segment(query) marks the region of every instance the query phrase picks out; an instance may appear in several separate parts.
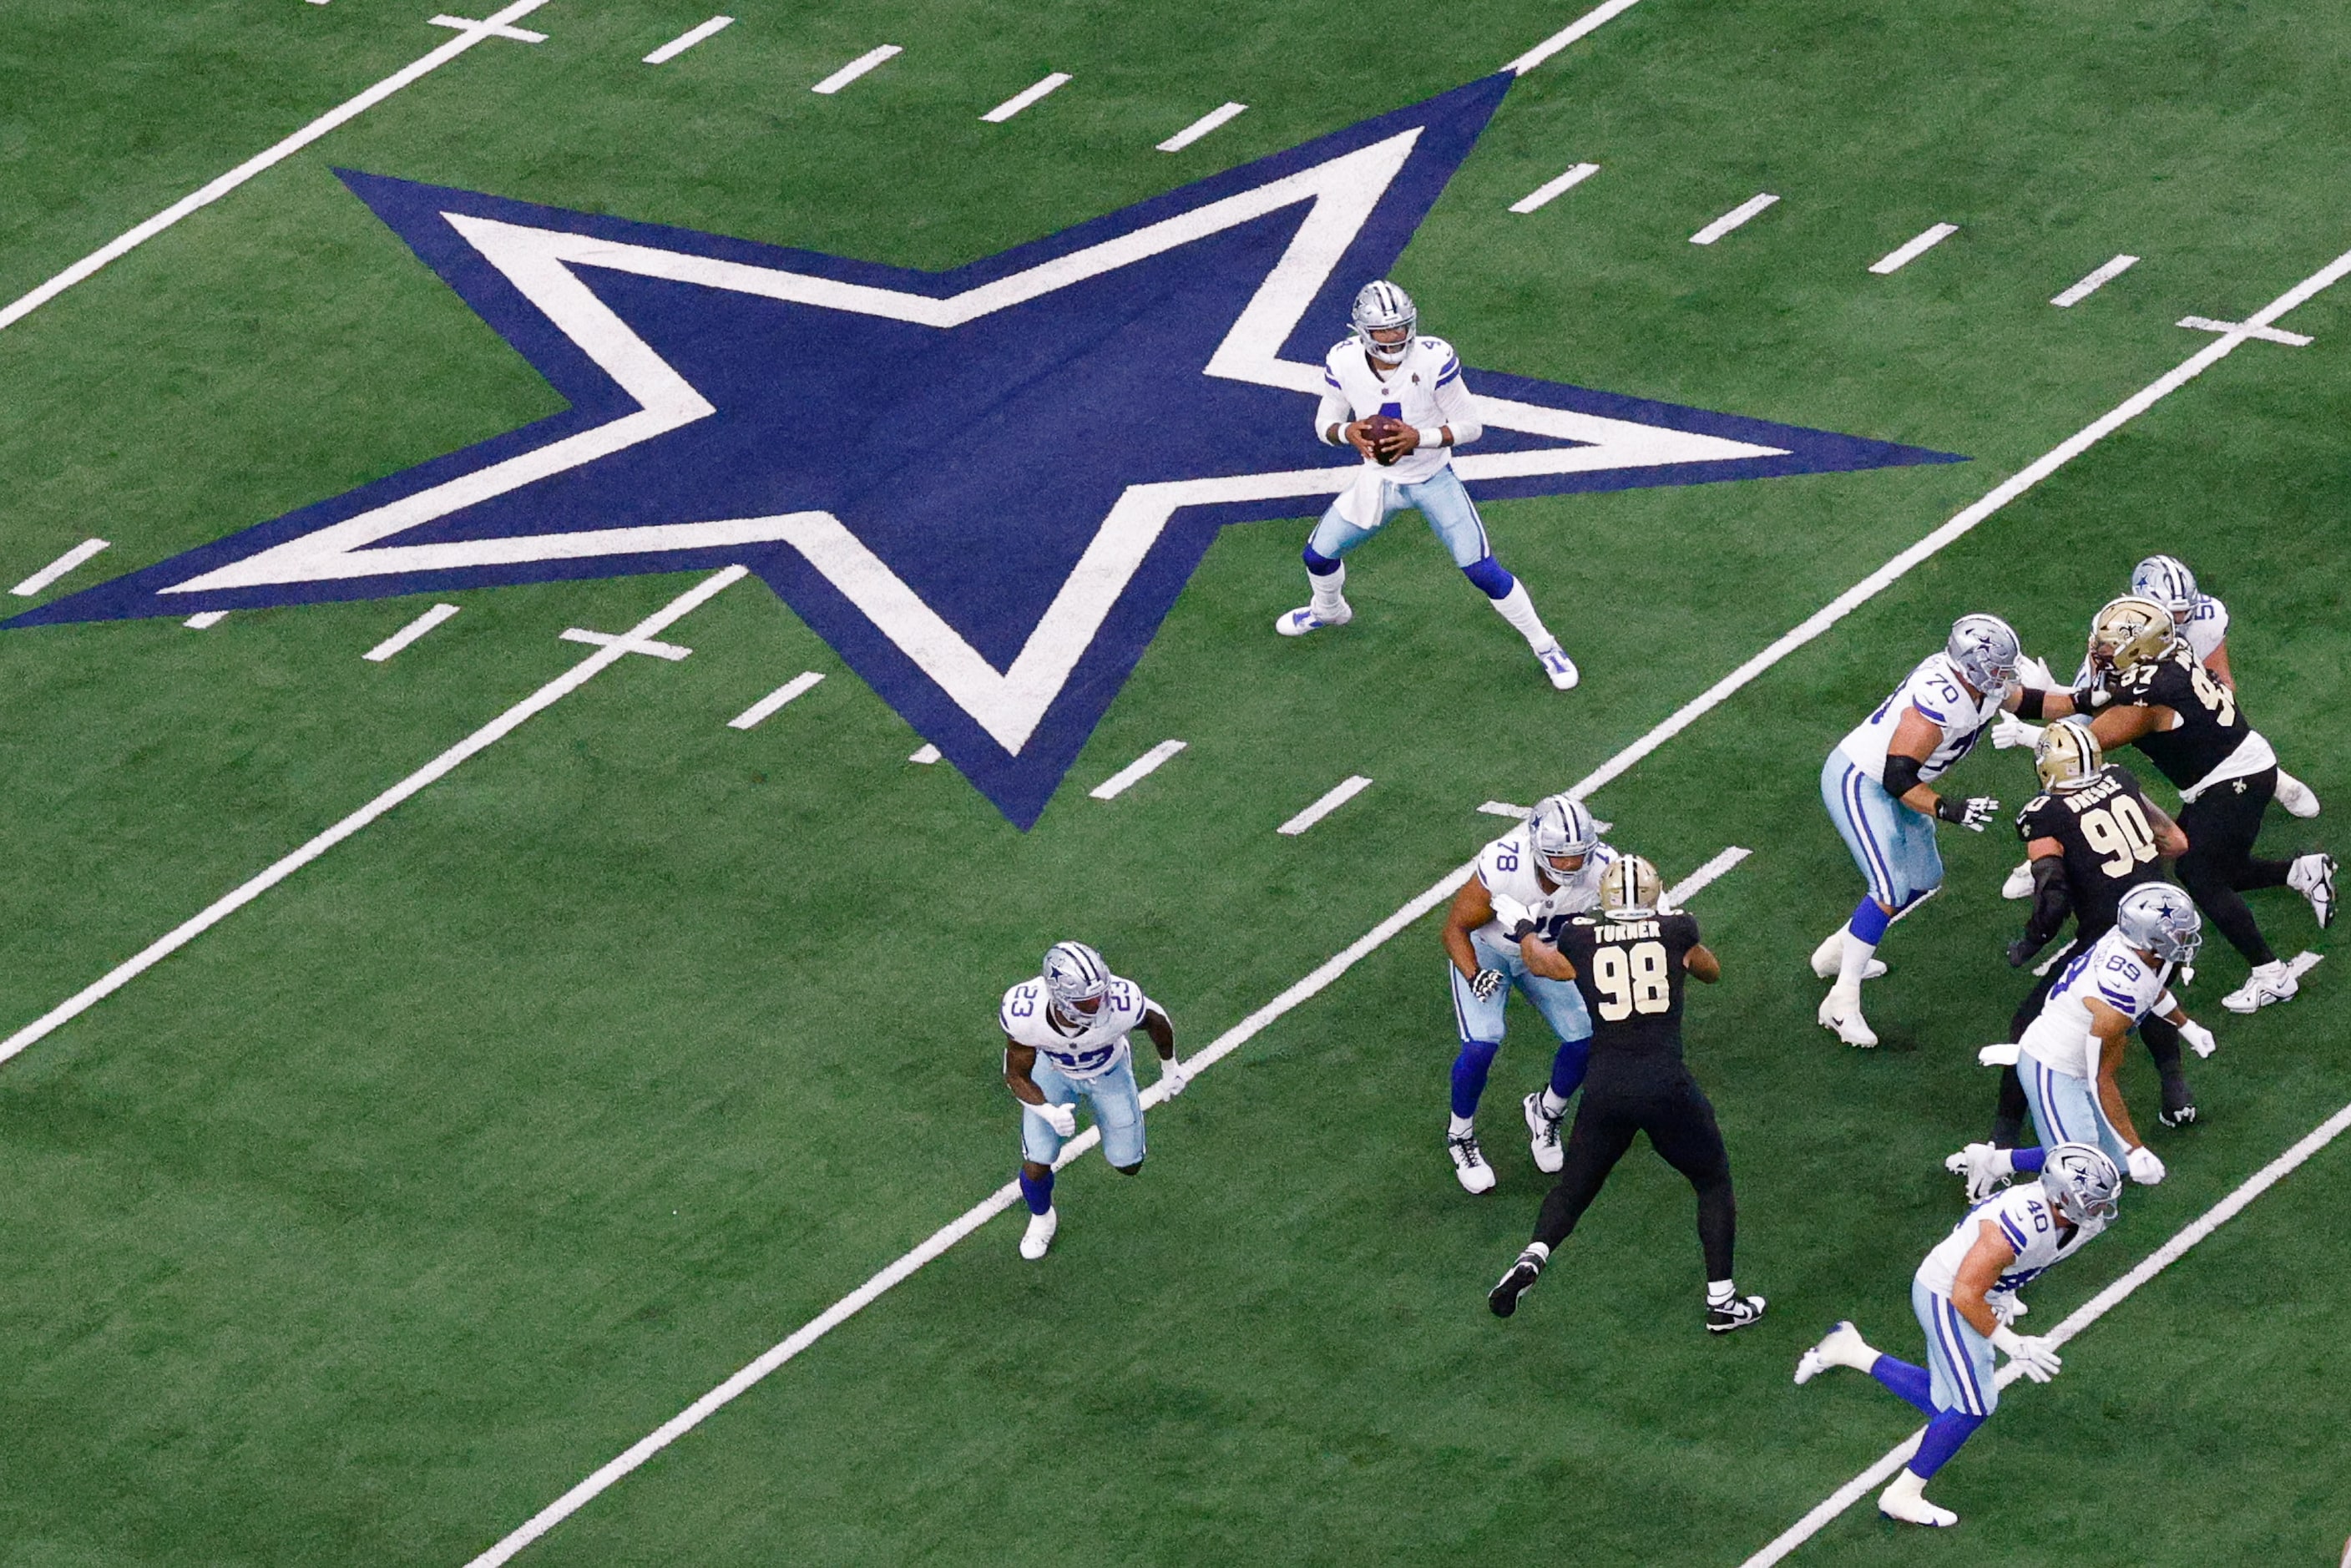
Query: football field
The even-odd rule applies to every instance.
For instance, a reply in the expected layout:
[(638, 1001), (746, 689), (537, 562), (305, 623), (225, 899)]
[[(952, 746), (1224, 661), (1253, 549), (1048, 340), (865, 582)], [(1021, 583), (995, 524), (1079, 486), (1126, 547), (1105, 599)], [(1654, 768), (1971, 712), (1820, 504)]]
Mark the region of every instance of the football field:
[[(2262, 853), (2346, 852), (2351, 667), (2351, 13), (2319, 0), (1484, 0), (1415, 15), (1248, 0), (1166, 8), (889, 0), (862, 5), (546, 0), (440, 16), (418, 0), (10, 0), (0, 18), (0, 572), (12, 624), (0, 632), (0, 1568), (204, 1563), (1509, 1563), (1741, 1568), (1910, 1434), (1914, 1413), (1862, 1376), (1792, 1385), (1795, 1357), (1837, 1318), (1916, 1360), (1910, 1275), (1965, 1207), (1942, 1157), (1988, 1130), (1996, 1080), (1975, 1061), (2033, 982), (2002, 960), (2027, 906), (2001, 901), (2031, 753), (1981, 747), (1948, 786), (2005, 803), (1991, 832), (1940, 831), (1949, 885), (1887, 937), (1866, 1052), (1821, 1030), (1808, 955), (1863, 890), (1819, 797), (1823, 758), (1968, 611), (2002, 614), (2061, 676), (2139, 558), (2176, 553), (2223, 600), (2244, 711), (2327, 809), (2266, 820)], [(2092, 1303), (2053, 1384), (2022, 1385), (1933, 1486), (1953, 1531), (1827, 1510), (1782, 1546), (1794, 1564), (2332, 1565), (2351, 1531), (2351, 1139), (2346, 979), (2300, 896), (2250, 897), (2302, 995), (2245, 1018), (2220, 1009), (2246, 965), (2210, 928), (2185, 1007), (2216, 1032), (2190, 1127), (2158, 1128), (2154, 1069), (2134, 1046), (2123, 1088), (2169, 1176), (2029, 1298), (2042, 1333)], [(1479, 1123), (1499, 1189), (1466, 1195), (1443, 1150), (1455, 1031), (1437, 914), (1510, 806), (1573, 788), (1669, 882), (1727, 863), (1688, 903), (1725, 974), (1689, 998), (1687, 1059), (1716, 1104), (1739, 1184), (1739, 1283), (1771, 1301), (1754, 1329), (1708, 1336), (1688, 1185), (1639, 1145), (1512, 1320), (1485, 1308), (1541, 1199), (1516, 1103), (1545, 1080), (1552, 1040), (1518, 1001)], [(1480, 393), (1527, 405), (1461, 456), (1493, 544), (1583, 671), (1560, 694), (1411, 516), (1349, 557), (1351, 625), (1284, 639), (1319, 492), (1311, 380), (1376, 247)], [(997, 1002), (1061, 938), (1086, 940), (1165, 1008), (1199, 1081), (1149, 1116), (1149, 1164), (1130, 1180), (1085, 1145), (1061, 1176), (1052, 1252), (1024, 1262)], [(1112, 578), (1096, 494), (1174, 497)], [(1310, 239), (1387, 147), (1397, 168), (1293, 288)], [(1198, 219), (1284, 179), (1321, 203)], [(592, 456), (492, 492), (559, 441)]]

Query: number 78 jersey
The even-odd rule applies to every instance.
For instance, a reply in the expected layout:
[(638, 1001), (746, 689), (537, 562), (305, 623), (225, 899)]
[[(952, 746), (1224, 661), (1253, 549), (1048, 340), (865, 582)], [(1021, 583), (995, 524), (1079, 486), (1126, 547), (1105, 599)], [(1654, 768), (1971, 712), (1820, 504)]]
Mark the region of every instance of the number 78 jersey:
[(1576, 970), (1575, 982), (1593, 1020), (1592, 1060), (1595, 1072), (1606, 1058), (1680, 1058), (1687, 954), (1700, 942), (1695, 917), (1677, 912), (1616, 921), (1598, 914), (1579, 915), (1561, 926), (1555, 944)]

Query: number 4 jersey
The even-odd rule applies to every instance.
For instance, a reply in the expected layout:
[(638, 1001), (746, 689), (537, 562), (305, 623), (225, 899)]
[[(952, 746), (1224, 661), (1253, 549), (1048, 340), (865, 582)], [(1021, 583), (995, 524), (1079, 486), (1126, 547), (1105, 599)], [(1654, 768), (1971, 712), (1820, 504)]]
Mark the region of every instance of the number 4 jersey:
[(1634, 1058), (1680, 1061), (1687, 954), (1700, 943), (1697, 921), (1687, 914), (1677, 912), (1617, 921), (1597, 914), (1579, 915), (1561, 925), (1554, 943), (1576, 970), (1575, 981), (1593, 1020), (1592, 1065), (1596, 1075), (1605, 1061)]
[(2153, 825), (2143, 788), (2126, 768), (2110, 764), (2081, 789), (2041, 794), (2026, 804), (2017, 818), (2018, 835), (2028, 843), (2048, 838), (2059, 842), (2079, 940), (2093, 940), (2113, 926), (2120, 896), (2134, 885), (2162, 880)]

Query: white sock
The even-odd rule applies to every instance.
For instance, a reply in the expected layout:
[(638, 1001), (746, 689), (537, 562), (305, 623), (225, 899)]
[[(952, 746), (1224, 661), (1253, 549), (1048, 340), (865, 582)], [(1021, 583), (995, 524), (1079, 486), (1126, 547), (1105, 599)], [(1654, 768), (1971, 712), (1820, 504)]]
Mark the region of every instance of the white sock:
[(1729, 1279), (1717, 1281), (1708, 1281), (1707, 1286), (1708, 1304), (1711, 1307), (1721, 1307), (1729, 1304), (1735, 1295), (1734, 1282)]
[(1311, 605), (1317, 612), (1335, 612), (1343, 601), (1342, 591), (1345, 577), (1345, 566), (1341, 562), (1328, 574), (1310, 574)]
[(1843, 950), (1835, 989), (1857, 999), (1864, 972), (1876, 945), (1864, 942), (1848, 928), (1842, 936)]
[(1552, 1249), (1548, 1245), (1538, 1241), (1531, 1241), (1523, 1251), (1533, 1253), (1541, 1260), (1547, 1262)]
[(1448, 1137), (1458, 1137), (1468, 1134), (1473, 1131), (1473, 1118), (1450, 1115), (1448, 1126)]
[(1551, 646), (1556, 642), (1541, 622), (1522, 582), (1515, 581), (1510, 592), (1499, 600), (1489, 601), (1496, 611), (1526, 639), (1531, 648), (1539, 652)]
[(1554, 1120), (1562, 1117), (1568, 1106), (1568, 1102), (1555, 1094), (1552, 1089), (1547, 1086), (1541, 1091), (1541, 1108), (1543, 1114)]
[(1924, 1479), (1906, 1467), (1897, 1475), (1896, 1479), (1886, 1490), (1884, 1496), (1907, 1501), (1923, 1501)]
[(1814, 950), (1812, 961), (1816, 971), (1824, 967), (1841, 967), (1846, 926), (1841, 925), (1827, 936)]

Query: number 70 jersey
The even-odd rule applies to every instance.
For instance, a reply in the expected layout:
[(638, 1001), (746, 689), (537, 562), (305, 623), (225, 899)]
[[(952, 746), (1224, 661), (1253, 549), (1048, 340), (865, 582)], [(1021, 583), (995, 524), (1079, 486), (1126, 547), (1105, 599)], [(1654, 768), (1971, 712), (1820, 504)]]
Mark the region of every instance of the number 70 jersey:
[(1695, 917), (1677, 912), (1617, 921), (1597, 914), (1579, 915), (1562, 925), (1555, 945), (1576, 970), (1576, 982), (1593, 1020), (1592, 1061), (1596, 1071), (1605, 1057), (1680, 1057), (1687, 954), (1700, 942)]

